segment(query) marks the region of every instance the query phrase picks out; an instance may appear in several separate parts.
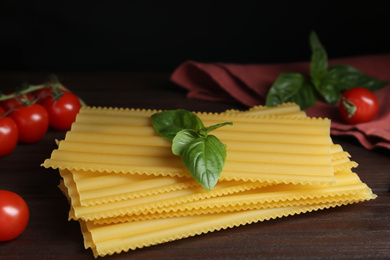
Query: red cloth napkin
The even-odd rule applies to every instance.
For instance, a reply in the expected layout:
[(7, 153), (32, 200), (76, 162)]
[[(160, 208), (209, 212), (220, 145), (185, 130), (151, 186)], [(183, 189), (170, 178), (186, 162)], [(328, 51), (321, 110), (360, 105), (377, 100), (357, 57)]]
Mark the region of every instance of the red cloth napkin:
[[(212, 101), (240, 103), (249, 107), (257, 105), (264, 105), (266, 96), (271, 86), (282, 72), (293, 72), (300, 73), (307, 77), (309, 72), (310, 62), (304, 62), (273, 64), (249, 64), (201, 63), (193, 61), (187, 61), (178, 67), (171, 76), (171, 81), (188, 90), (188, 97), (202, 99)], [(326, 117), (332, 119), (331, 128), (331, 135), (351, 135), (356, 137), (363, 146), (369, 149), (376, 147), (383, 147), (390, 149), (390, 85), (375, 92), (380, 104), (380, 110), (375, 119), (370, 122), (356, 125), (349, 125), (343, 122), (340, 116), (336, 105), (329, 105), (323, 102), (319, 101), (312, 107), (306, 110), (308, 116), (317, 117)], [(329, 65), (338, 64), (345, 64), (353, 66), (369, 75), (386, 81), (390, 81), (390, 54), (384, 55), (377, 55), (353, 57), (329, 60)]]

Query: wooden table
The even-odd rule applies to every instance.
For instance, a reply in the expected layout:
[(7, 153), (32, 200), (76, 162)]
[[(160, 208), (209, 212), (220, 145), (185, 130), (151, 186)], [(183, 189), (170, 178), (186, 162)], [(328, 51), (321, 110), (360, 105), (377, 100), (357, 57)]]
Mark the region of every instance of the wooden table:
[[(390, 259), (390, 150), (366, 150), (352, 138), (334, 137), (334, 142), (339, 144), (351, 154), (353, 160), (360, 164), (355, 171), (360, 177), (379, 197), (375, 200), (322, 211), (303, 214), (239, 227), (180, 240), (112, 256), (106, 259), (291, 259), (303, 258), (350, 259)], [(34, 144), (20, 144), (10, 155), (0, 158), (0, 188), (18, 193), (26, 200), (30, 210), (30, 220), (27, 228), (21, 236), (10, 242), (0, 243), (0, 259), (93, 259), (92, 251), (84, 249), (82, 236), (77, 222), (67, 220), (69, 207), (68, 202), (57, 187), (60, 178), (56, 170), (46, 169), (39, 166), (56, 146), (55, 139), (63, 139), (66, 132), (50, 130), (42, 140)], [(166, 109), (183, 108), (191, 110), (219, 112), (231, 108), (243, 108), (237, 105), (210, 102), (186, 98), (186, 91), (169, 81), (169, 72), (155, 73), (100, 72), (76, 73), (65, 73), (57, 73), (63, 83), (85, 100), (89, 106), (103, 106)], [(1, 72), (0, 77), (0, 89), (5, 90), (18, 85), (24, 80), (37, 85), (46, 79), (47, 73)]]

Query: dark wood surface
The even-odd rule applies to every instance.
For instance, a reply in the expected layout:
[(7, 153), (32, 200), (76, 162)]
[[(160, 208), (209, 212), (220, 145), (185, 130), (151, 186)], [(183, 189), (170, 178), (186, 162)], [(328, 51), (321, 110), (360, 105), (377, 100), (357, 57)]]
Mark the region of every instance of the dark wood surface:
[[(105, 257), (107, 259), (300, 259), (390, 259), (390, 150), (366, 150), (352, 138), (342, 137), (333, 137), (334, 142), (339, 144), (351, 154), (353, 160), (360, 164), (355, 170), (360, 177), (378, 196), (376, 200), (346, 206), (253, 224), (206, 234), (133, 251)], [(30, 210), (30, 219), (26, 230), (21, 236), (10, 242), (0, 243), (0, 259), (93, 259), (92, 251), (84, 249), (82, 236), (77, 222), (67, 220), (69, 207), (68, 202), (57, 187), (60, 178), (56, 170), (46, 169), (39, 166), (55, 147), (55, 139), (63, 139), (66, 132), (50, 130), (42, 140), (34, 144), (19, 144), (12, 154), (0, 158), (0, 189), (9, 190), (20, 194), (26, 201)], [(186, 99), (186, 91), (169, 81), (170, 72), (154, 73), (101, 72), (76, 73), (64, 72), (58, 74), (63, 83), (85, 100), (88, 105), (99, 106), (167, 109), (182, 108), (191, 110), (217, 112), (232, 108), (243, 108), (237, 105)], [(44, 73), (1, 72), (0, 77), (0, 90), (10, 89), (24, 81), (36, 84), (41, 83), (48, 74)]]

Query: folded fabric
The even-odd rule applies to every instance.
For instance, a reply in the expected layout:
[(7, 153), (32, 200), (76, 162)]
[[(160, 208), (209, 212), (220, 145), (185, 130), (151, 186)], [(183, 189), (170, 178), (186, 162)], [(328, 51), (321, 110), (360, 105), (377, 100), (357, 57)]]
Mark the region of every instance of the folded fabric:
[[(305, 62), (270, 64), (237, 64), (215, 63), (203, 63), (192, 61), (187, 61), (182, 64), (175, 70), (171, 76), (172, 82), (188, 90), (188, 98), (194, 98), (220, 102), (239, 103), (249, 107), (257, 105), (264, 105), (268, 91), (281, 72), (293, 72), (300, 73), (306, 77), (309, 77), (310, 62)], [(372, 149), (376, 147), (382, 147), (390, 149), (390, 101), (390, 85), (375, 92), (380, 105), (380, 110), (375, 119), (370, 122), (354, 125), (345, 124), (339, 114), (337, 105), (330, 105), (318, 100), (315, 106), (306, 110), (307, 116), (318, 117), (326, 117), (332, 119), (331, 132), (332, 135), (350, 135), (356, 137), (363, 146), (368, 149)], [(367, 74), (382, 80), (390, 81), (390, 54), (376, 55), (352, 57), (329, 60), (329, 65), (340, 64), (345, 64), (350, 65)]]

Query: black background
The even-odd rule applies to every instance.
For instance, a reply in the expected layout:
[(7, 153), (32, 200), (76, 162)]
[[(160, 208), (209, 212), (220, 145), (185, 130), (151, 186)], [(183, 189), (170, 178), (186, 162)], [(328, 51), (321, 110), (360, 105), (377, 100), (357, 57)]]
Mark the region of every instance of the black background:
[(155, 70), (171, 71), (185, 61), (244, 63), (266, 63), (300, 61), (310, 60), (310, 49), (308, 43), (308, 36), (311, 30), (315, 30), (328, 53), (329, 58), (334, 58), (370, 54), (390, 53), (388, 8), (385, 1), (216, 1), (102, 1), (0, 1), (0, 70), (5, 71), (14, 70), (79, 71), (114, 70), (130, 71)]

